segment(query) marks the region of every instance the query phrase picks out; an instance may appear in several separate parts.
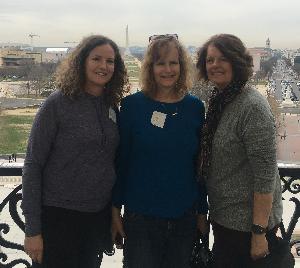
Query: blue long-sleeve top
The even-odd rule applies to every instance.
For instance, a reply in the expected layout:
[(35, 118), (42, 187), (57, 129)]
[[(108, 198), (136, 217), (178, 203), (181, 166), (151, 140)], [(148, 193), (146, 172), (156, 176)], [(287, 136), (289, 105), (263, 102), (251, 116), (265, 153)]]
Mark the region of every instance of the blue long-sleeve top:
[[(188, 94), (181, 101), (174, 103), (163, 103), (154, 100), (139, 92), (122, 99), (119, 120), (120, 140), (119, 157), (117, 163), (118, 169), (117, 181), (113, 193), (113, 205), (118, 206), (123, 206), (130, 211), (141, 214), (166, 218), (176, 218), (181, 216), (196, 203), (198, 203), (198, 213), (207, 214), (207, 201), (205, 189), (197, 183), (196, 172), (196, 159), (199, 148), (199, 135), (204, 119), (204, 105), (199, 99)], [(153, 120), (153, 112), (159, 112), (166, 115), (162, 126)]]

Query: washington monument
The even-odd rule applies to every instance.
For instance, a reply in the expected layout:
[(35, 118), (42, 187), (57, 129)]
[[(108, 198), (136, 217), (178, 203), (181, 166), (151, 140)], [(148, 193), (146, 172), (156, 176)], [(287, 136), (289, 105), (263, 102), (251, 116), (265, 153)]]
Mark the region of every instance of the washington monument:
[(129, 48), (129, 36), (128, 25), (126, 25), (126, 44), (125, 55), (131, 55)]

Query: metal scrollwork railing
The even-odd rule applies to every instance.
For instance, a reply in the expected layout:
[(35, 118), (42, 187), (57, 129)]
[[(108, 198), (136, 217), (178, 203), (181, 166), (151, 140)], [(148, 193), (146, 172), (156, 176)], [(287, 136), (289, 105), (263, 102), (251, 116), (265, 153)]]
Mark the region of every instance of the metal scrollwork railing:
[[(8, 257), (6, 253), (1, 252), (1, 247), (4, 248), (14, 249), (20, 251), (24, 251), (23, 245), (10, 241), (6, 241), (5, 236), (11, 231), (11, 227), (6, 223), (0, 222), (0, 268), (10, 268), (15, 267), (19, 264), (24, 264), (24, 267), (32, 267), (28, 260), (22, 258), (13, 260), (8, 262)], [(24, 232), (25, 227), (23, 222), (19, 214), (18, 209), (18, 202), (22, 201), (22, 196), (21, 192), (22, 185), (19, 185), (1, 202), (0, 207), (0, 214), (4, 209), (7, 205), (8, 207), (10, 216), (16, 225)]]
[(278, 164), (282, 185), (283, 200), (285, 200), (285, 192), (294, 195), (288, 199), (289, 201), (294, 203), (294, 210), (290, 220), (287, 227), (285, 227), (282, 221), (280, 225), (280, 229), (283, 239), (289, 242), (291, 247), (296, 246), (296, 251), (298, 256), (300, 256), (300, 239), (296, 239), (292, 238), (296, 226), (300, 217), (300, 200), (296, 197), (300, 192), (300, 165), (292, 164)]
[[(23, 245), (5, 239), (5, 235), (11, 231), (11, 227), (18, 228), (24, 232), (24, 223), (18, 211), (18, 204), (22, 199), (21, 188), (22, 190), (22, 185), (18, 185), (0, 204), (0, 216), (5, 207), (8, 207), (10, 216), (16, 226), (10, 226), (6, 223), (2, 222), (2, 218), (0, 217), (0, 268), (13, 268), (20, 264), (27, 268), (31, 267), (30, 262), (24, 258), (9, 260), (7, 254), (2, 251), (1, 248), (12, 249), (22, 252), (24, 251)], [(280, 225), (280, 230), (283, 238), (290, 243), (290, 246), (299, 246), (299, 250), (297, 249), (298, 256), (300, 256), (300, 239), (294, 239), (293, 236), (296, 225), (300, 217), (300, 200), (296, 197), (300, 192), (300, 165), (292, 164), (288, 165), (279, 163), (279, 171), (282, 183), (282, 191), (284, 198), (286, 194), (290, 196), (289, 201), (294, 203), (295, 207), (292, 215), (287, 227), (285, 227), (282, 221)], [(21, 176), (21, 167), (16, 168), (0, 167), (0, 176)]]

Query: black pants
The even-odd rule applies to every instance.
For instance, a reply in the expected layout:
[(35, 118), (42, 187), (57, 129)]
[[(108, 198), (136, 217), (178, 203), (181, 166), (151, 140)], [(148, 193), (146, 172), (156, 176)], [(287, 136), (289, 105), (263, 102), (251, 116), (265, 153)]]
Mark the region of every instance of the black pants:
[(43, 261), (42, 265), (33, 264), (33, 268), (43, 267), (44, 268), (99, 268), (101, 263), (103, 252), (107, 247), (111, 236), (110, 232), (111, 220), (111, 206), (109, 205), (102, 211), (94, 213), (82, 212), (61, 208), (46, 206), (42, 208), (42, 233), (44, 245)]
[[(230, 229), (224, 227), (212, 221), (212, 223), (214, 238), (213, 252), (214, 256), (214, 268), (241, 268), (256, 267), (256, 263), (252, 261), (250, 254), (251, 244), (251, 232), (243, 232)], [(275, 228), (267, 232), (266, 237), (269, 245), (269, 249), (277, 246), (278, 240), (276, 234), (277, 228)], [(269, 267), (268, 265), (263, 267)]]

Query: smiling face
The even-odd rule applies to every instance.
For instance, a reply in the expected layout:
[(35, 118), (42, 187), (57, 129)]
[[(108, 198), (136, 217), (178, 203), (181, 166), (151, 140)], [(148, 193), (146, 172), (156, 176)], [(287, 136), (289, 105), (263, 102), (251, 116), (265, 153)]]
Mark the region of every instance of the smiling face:
[(219, 89), (223, 89), (232, 81), (233, 77), (232, 65), (224, 55), (223, 55), (219, 49), (212, 45), (209, 45), (207, 50), (206, 65), (207, 76), (209, 80), (215, 84)]
[(153, 63), (153, 71), (155, 82), (156, 82), (157, 90), (171, 90), (175, 88), (176, 83), (178, 80), (180, 76), (180, 71), (179, 54), (177, 49), (174, 44), (171, 43), (168, 47), (162, 47), (160, 53), (160, 57), (157, 61)]
[(104, 44), (106, 45), (101, 45), (96, 47), (92, 50), (88, 56), (85, 61), (85, 84), (84, 89), (89, 93), (97, 96), (101, 95), (105, 85), (109, 82), (113, 75), (114, 71), (115, 53), (113, 49), (109, 44)]

